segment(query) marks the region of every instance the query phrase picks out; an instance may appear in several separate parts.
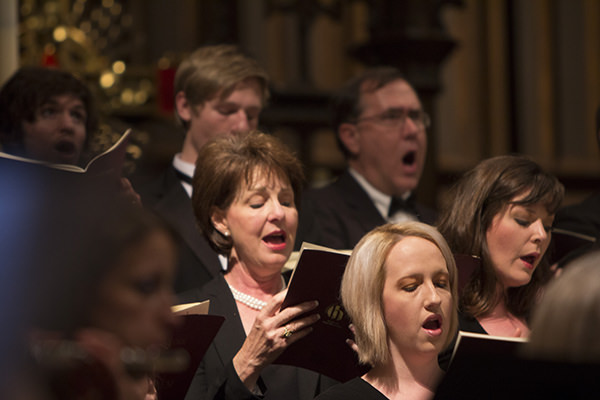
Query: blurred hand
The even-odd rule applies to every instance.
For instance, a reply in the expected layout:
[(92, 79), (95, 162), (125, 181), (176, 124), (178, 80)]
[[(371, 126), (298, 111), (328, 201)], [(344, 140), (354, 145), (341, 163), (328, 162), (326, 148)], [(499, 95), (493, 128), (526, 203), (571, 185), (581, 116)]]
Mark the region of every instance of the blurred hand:
[(148, 377), (147, 382), (148, 382), (148, 386), (147, 391), (145, 396), (145, 400), (158, 400), (158, 397), (156, 387), (154, 383), (154, 379)]
[[(358, 354), (358, 347), (353, 339), (347, 339), (346, 342), (353, 351)], [(354, 336), (355, 334), (355, 329), (352, 323), (351, 325), (350, 323), (349, 328), (353, 334)]]
[(138, 376), (134, 377), (127, 373), (125, 366), (122, 361), (121, 352), (124, 347), (120, 339), (112, 333), (102, 330), (94, 328), (85, 328), (78, 331), (76, 339), (78, 344), (91, 356), (97, 360), (108, 369), (114, 381), (118, 395), (117, 399), (126, 400), (145, 400), (151, 389), (149, 385), (152, 384), (152, 390), (154, 387), (153, 383), (147, 375)]
[(142, 205), (141, 198), (139, 194), (135, 191), (130, 181), (126, 177), (121, 177), (119, 184), (119, 193), (125, 198), (130, 200), (132, 204)]
[(556, 264), (551, 265), (550, 269), (553, 275), (553, 278), (555, 278), (559, 277), (562, 273), (563, 272), (563, 268), (559, 268), (558, 263), (554, 263)]
[(318, 321), (320, 317), (317, 313), (295, 320), (294, 319), (316, 308), (319, 302), (307, 302), (279, 311), (287, 291), (282, 291), (276, 295), (259, 313), (244, 343), (233, 360), (234, 367), (240, 378), (249, 389), (253, 389), (263, 368), (273, 362), (288, 346), (309, 334), (312, 330), (311, 325)]

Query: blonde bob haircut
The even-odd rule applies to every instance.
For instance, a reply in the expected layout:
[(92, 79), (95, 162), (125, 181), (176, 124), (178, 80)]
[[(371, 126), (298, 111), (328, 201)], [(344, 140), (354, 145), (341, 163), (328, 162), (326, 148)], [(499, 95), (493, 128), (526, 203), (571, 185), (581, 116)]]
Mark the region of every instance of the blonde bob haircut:
[(389, 253), (396, 244), (407, 237), (417, 237), (422, 238), (434, 244), (442, 254), (448, 270), (450, 289), (452, 297), (452, 313), (446, 341), (443, 348), (447, 347), (454, 338), (458, 326), (457, 307), (457, 272), (454, 257), (448, 245), (436, 228), (420, 222), (409, 222), (400, 224), (386, 224), (376, 228), (365, 235), (354, 248), (342, 279), (341, 290), (341, 296), (343, 304), (351, 319), (355, 329), (355, 340), (358, 347), (359, 362), (374, 366), (386, 363), (390, 355), (387, 339), (387, 330), (384, 318), (382, 299), (383, 288), (386, 277), (386, 263)]

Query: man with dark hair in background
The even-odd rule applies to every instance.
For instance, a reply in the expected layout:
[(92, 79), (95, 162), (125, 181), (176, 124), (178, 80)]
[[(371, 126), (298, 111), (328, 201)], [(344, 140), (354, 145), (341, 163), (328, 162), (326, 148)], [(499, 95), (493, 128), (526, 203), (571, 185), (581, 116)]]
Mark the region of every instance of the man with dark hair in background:
[(351, 249), (365, 233), (384, 223), (417, 220), (431, 224), (435, 222), (436, 215), (434, 211), (416, 203), (414, 194), (420, 179), (425, 162), (427, 143), (426, 129), (430, 124), (430, 118), (423, 110), (418, 95), (397, 69), (389, 67), (381, 67), (367, 70), (344, 85), (333, 100), (333, 125), (336, 132), (338, 143), (348, 162), (348, 169), (333, 183), (323, 188), (308, 191), (302, 201), (297, 247), (304, 241), (340, 249)]
[(5, 82), (0, 91), (0, 147), (3, 152), (48, 163), (82, 165), (85, 152), (92, 136), (96, 133), (98, 121), (92, 94), (89, 88), (75, 76), (69, 72), (53, 68), (35, 67), (22, 67)]

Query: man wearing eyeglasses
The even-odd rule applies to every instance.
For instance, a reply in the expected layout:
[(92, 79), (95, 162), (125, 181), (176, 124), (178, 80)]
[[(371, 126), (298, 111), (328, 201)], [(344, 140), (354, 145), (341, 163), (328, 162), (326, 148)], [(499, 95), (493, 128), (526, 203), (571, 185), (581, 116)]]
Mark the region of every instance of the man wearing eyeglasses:
[(346, 157), (348, 168), (335, 182), (323, 188), (310, 190), (303, 196), (297, 246), (305, 241), (339, 249), (351, 249), (365, 233), (384, 223), (417, 220), (431, 224), (435, 222), (436, 215), (434, 211), (416, 203), (414, 193), (422, 173), (425, 161), (427, 146), (426, 130), (430, 124), (430, 118), (423, 110), (416, 92), (397, 69), (389, 67), (381, 67), (367, 70), (344, 85), (333, 99), (333, 124), (337, 134), (338, 145)]

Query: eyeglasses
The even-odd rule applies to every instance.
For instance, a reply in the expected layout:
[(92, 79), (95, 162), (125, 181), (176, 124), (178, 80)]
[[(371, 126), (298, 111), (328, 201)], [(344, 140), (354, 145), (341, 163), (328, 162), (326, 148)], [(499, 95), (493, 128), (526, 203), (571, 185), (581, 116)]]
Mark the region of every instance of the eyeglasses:
[(377, 115), (359, 118), (360, 119), (355, 120), (355, 123), (371, 121), (379, 123), (383, 126), (394, 128), (402, 128), (404, 125), (407, 117), (421, 130), (429, 127), (431, 123), (431, 120), (428, 114), (421, 110), (402, 108), (397, 109), (391, 109)]

